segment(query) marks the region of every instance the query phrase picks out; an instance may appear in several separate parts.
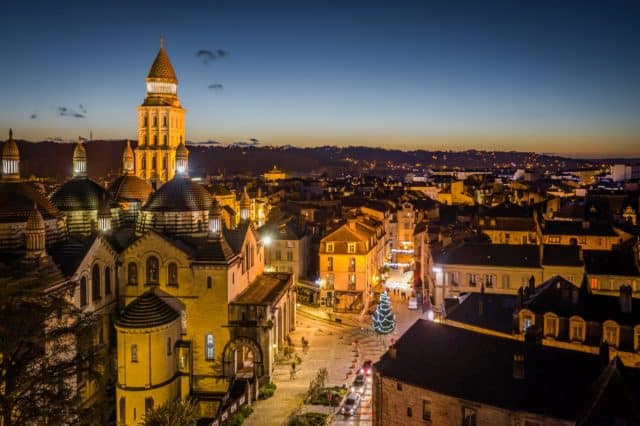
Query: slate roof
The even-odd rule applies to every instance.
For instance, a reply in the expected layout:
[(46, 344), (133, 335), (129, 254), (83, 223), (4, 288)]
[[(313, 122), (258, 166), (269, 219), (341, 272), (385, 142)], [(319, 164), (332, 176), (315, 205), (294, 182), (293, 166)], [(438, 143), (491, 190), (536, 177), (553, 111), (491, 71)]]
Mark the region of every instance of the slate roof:
[[(599, 380), (605, 367), (598, 356), (583, 352), (567, 350), (546, 346), (528, 346), (527, 350), (521, 341), (493, 336), (419, 319), (407, 331), (395, 344), (396, 354), (395, 359), (387, 352), (373, 367), (383, 376), (449, 396), (511, 410), (538, 414), (558, 419), (573, 420), (584, 420), (585, 407), (602, 407), (611, 419), (613, 413), (607, 410), (609, 400), (596, 400), (591, 385), (601, 385), (597, 390), (614, 388), (602, 385), (609, 382)], [(516, 353), (525, 353), (525, 379), (513, 378), (513, 358)], [(638, 372), (618, 365), (613, 366), (620, 370), (626, 382), (638, 383)], [(637, 388), (628, 391), (634, 407), (638, 400)], [(624, 389), (619, 387), (612, 396), (623, 401)], [(636, 408), (630, 408), (634, 424), (640, 421)], [(599, 412), (591, 410), (594, 415)]]
[(171, 323), (180, 317), (181, 315), (152, 291), (152, 290), (144, 293), (135, 299), (135, 300), (125, 307), (124, 311), (115, 320), (117, 325), (124, 328), (132, 328), (134, 329), (155, 327)]
[(488, 266), (507, 266), (527, 268), (535, 268), (540, 266), (540, 258), (539, 247), (535, 245), (481, 244), (479, 243), (469, 243), (456, 247), (446, 248), (434, 259), (434, 263), (445, 264), (475, 265)]
[(543, 235), (569, 235), (612, 236), (616, 236), (618, 235), (610, 224), (599, 222), (590, 222), (588, 227), (583, 226), (583, 221), (566, 221), (562, 220), (552, 221), (545, 221), (542, 231)]
[(584, 250), (585, 267), (587, 274), (601, 275), (624, 276), (640, 276), (640, 272), (631, 247), (620, 250), (605, 251), (603, 250)]
[(74, 239), (70, 239), (55, 245), (47, 249), (47, 252), (65, 275), (70, 278), (73, 275), (91, 247), (97, 238), (99, 234), (93, 233), (87, 238), (82, 240)]
[(549, 266), (572, 266), (579, 267), (584, 265), (584, 261), (581, 258), (581, 248), (578, 246), (556, 245), (550, 244), (552, 245), (543, 245), (543, 255), (542, 264)]
[(189, 257), (196, 261), (228, 263), (236, 254), (232, 248), (224, 237), (214, 238), (200, 237), (180, 236), (175, 239), (183, 244), (181, 248), (188, 253)]
[(513, 332), (514, 316), (514, 312), (517, 306), (517, 297), (512, 295), (471, 293), (460, 298), (460, 302), (447, 310), (447, 319), (478, 327), (510, 334)]
[[(632, 298), (632, 313), (622, 313), (620, 306), (620, 300), (618, 296), (613, 296), (590, 293), (585, 281), (580, 288), (561, 277), (556, 276), (537, 287), (533, 295), (523, 303), (523, 307), (539, 314), (544, 314), (551, 311), (561, 317), (568, 318), (574, 315), (580, 316), (586, 321), (603, 323), (607, 320), (613, 320), (622, 325), (635, 325), (640, 324), (640, 299)], [(571, 292), (578, 291), (578, 300), (574, 302)]]
[(50, 196), (51, 202), (55, 204), (58, 209), (65, 211), (77, 211), (98, 210), (100, 204), (103, 199), (107, 200), (110, 207), (114, 208), (119, 207), (117, 203), (108, 191), (103, 187), (97, 183), (87, 178), (75, 178), (66, 182)]

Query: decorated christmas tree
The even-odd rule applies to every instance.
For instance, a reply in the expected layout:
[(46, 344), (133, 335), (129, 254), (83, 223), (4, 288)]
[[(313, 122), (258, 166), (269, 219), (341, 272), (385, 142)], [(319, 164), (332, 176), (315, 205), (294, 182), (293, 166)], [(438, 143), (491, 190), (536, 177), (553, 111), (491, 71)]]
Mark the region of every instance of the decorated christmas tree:
[(395, 318), (389, 297), (386, 292), (383, 292), (380, 297), (380, 301), (375, 311), (372, 316), (372, 324), (374, 331), (380, 334), (389, 334), (395, 330)]

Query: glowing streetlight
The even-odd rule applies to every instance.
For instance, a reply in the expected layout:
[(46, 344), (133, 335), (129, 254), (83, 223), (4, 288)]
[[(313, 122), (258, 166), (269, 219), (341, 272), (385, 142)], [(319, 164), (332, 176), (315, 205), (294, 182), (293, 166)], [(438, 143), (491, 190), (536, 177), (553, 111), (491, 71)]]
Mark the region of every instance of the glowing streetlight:
[(266, 246), (270, 246), (272, 242), (272, 237), (268, 235), (265, 235), (262, 240), (264, 245)]

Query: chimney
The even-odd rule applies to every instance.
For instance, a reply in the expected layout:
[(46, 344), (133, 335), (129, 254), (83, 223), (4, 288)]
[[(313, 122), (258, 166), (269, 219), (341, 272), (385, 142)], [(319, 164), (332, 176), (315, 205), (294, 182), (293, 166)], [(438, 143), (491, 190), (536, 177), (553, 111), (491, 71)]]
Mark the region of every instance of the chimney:
[(622, 313), (630, 314), (632, 311), (632, 289), (630, 285), (622, 285), (619, 289), (619, 298), (620, 308)]
[(519, 380), (525, 380), (525, 358), (524, 354), (520, 353), (515, 353), (513, 356), (513, 378)]
[(605, 366), (609, 364), (609, 345), (604, 340), (600, 345), (599, 349), (599, 353), (598, 356), (602, 366)]
[(347, 220), (347, 224), (350, 230), (355, 230), (356, 226), (356, 218), (348, 218)]
[(388, 348), (387, 353), (389, 357), (390, 358), (395, 360), (396, 358), (397, 360), (397, 350), (394, 344)]

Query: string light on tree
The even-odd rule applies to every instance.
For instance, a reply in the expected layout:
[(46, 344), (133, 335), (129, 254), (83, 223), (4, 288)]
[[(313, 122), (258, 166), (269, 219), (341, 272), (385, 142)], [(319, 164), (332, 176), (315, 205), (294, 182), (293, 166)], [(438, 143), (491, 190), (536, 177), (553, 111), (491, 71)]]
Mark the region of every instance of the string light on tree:
[(379, 334), (388, 334), (394, 331), (396, 326), (395, 319), (395, 315), (394, 315), (389, 297), (385, 291), (380, 296), (380, 301), (375, 311), (372, 316), (372, 326), (375, 332)]

